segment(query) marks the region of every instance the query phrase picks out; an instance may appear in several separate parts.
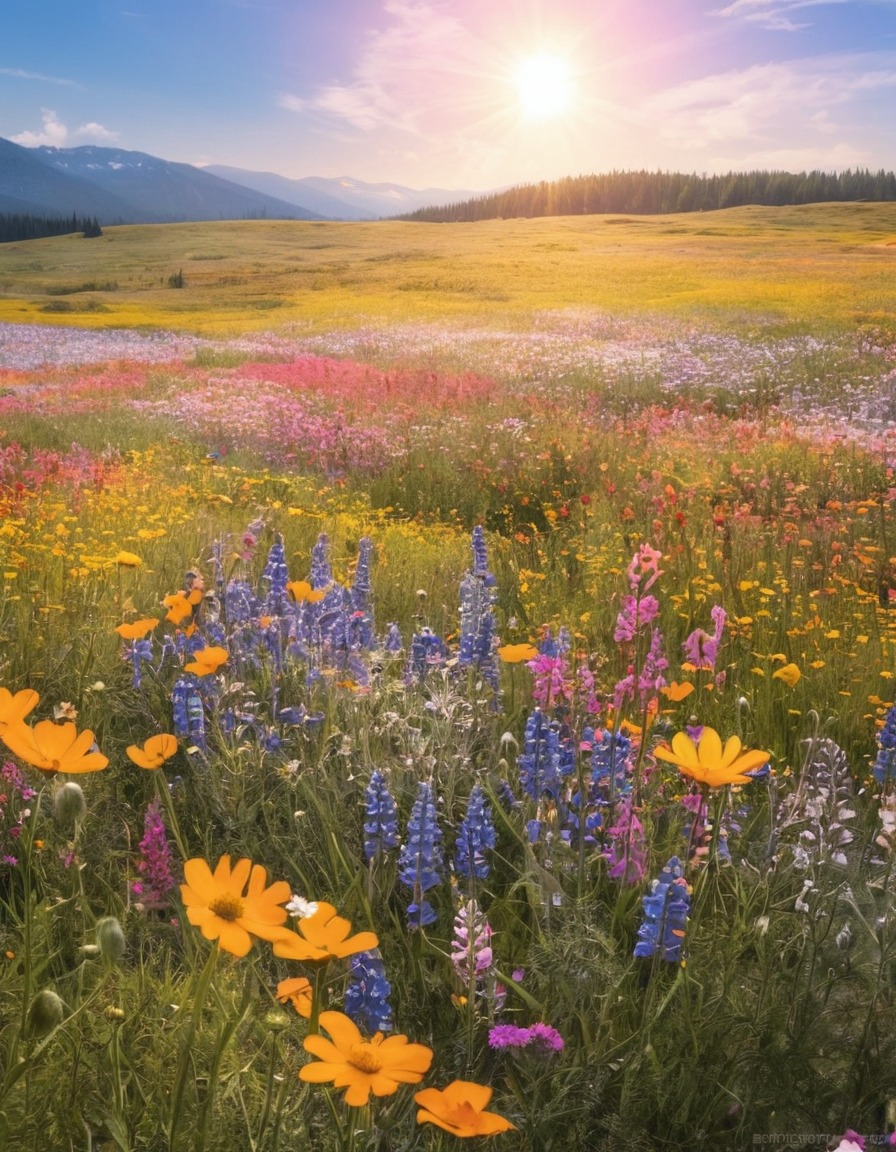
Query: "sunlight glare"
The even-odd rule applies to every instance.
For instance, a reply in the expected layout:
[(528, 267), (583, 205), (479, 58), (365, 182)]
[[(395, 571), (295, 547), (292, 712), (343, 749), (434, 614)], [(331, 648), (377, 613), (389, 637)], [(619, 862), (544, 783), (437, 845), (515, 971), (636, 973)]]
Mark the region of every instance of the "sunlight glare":
[(515, 86), (522, 111), (527, 120), (546, 121), (563, 115), (571, 109), (573, 98), (573, 79), (569, 61), (562, 57), (549, 53), (542, 53), (521, 59), (514, 72)]

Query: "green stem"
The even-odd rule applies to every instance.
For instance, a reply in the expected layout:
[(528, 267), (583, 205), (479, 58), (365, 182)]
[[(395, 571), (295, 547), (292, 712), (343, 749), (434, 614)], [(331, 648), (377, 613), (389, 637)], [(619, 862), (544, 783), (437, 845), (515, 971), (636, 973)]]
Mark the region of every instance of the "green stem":
[(191, 1059), (193, 1042), (199, 1029), (202, 1015), (215, 970), (219, 954), (219, 944), (215, 941), (207, 961), (199, 977), (193, 1004), (193, 1010), (181, 1050), (176, 1076), (168, 1137), (170, 1152), (175, 1151), (175, 1139), (181, 1120), (181, 1113)]

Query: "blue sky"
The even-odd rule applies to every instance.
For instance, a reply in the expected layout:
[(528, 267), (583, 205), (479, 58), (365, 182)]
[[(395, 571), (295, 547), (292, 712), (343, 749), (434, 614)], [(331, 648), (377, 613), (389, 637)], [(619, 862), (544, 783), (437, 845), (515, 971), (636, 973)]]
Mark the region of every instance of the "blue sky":
[(525, 181), (628, 168), (713, 172), (757, 168), (833, 170), (854, 167), (896, 169), (896, 0), (78, 0), (5, 0), (0, 41), (0, 136), (28, 146), (98, 144), (121, 147), (195, 164), (219, 163), (291, 176), (344, 176), (424, 187), (484, 189)]

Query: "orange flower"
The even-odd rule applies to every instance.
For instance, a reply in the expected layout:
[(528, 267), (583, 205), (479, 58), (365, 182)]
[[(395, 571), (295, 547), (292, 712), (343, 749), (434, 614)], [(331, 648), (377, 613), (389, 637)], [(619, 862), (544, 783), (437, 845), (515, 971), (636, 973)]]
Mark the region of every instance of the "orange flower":
[(694, 684), (686, 682), (680, 684), (674, 681), (667, 686), (660, 689), (661, 694), (672, 702), (679, 702), (687, 698), (694, 690)]
[(433, 1055), (432, 1050), (421, 1044), (409, 1043), (405, 1035), (394, 1035), (386, 1038), (378, 1031), (370, 1041), (364, 1040), (358, 1028), (347, 1015), (336, 1011), (325, 1011), (320, 1014), (320, 1025), (329, 1035), (330, 1039), (320, 1034), (307, 1036), (304, 1041), (304, 1049), (319, 1060), (305, 1065), (299, 1071), (299, 1079), (311, 1083), (332, 1083), (335, 1088), (346, 1088), (345, 1101), (351, 1107), (364, 1107), (372, 1094), (377, 1097), (395, 1094), (400, 1084), (418, 1084), (430, 1067)]
[(801, 677), (801, 671), (795, 663), (789, 662), (774, 672), (772, 678), (781, 680), (790, 687), (794, 687)]
[(282, 928), (287, 918), (287, 911), (279, 906), (290, 898), (290, 885), (285, 881), (278, 881), (266, 888), (267, 875), (264, 867), (242, 857), (231, 870), (230, 855), (224, 855), (219, 861), (213, 873), (205, 860), (197, 858), (187, 860), (184, 867), (185, 883), (180, 886), (188, 920), (209, 940), (218, 939), (222, 948), (236, 956), (245, 956), (250, 949), (253, 936), (269, 941), (277, 940), (286, 930)]
[(194, 652), (194, 660), (184, 666), (185, 670), (199, 676), (215, 674), (218, 670), (228, 659), (228, 652), (225, 648), (218, 646), (210, 646)]
[(12, 753), (27, 763), (43, 771), (52, 772), (83, 773), (105, 769), (108, 765), (109, 759), (93, 748), (95, 742), (93, 732), (88, 730), (78, 733), (74, 723), (57, 724), (49, 720), (43, 720), (30, 727), (21, 722), (9, 724), (0, 731), (0, 737)]
[(184, 619), (192, 615), (193, 605), (183, 592), (178, 592), (164, 597), (163, 604), (169, 610), (165, 618), (177, 627)]
[(472, 1082), (456, 1080), (441, 1090), (430, 1087), (415, 1094), (414, 1100), (420, 1107), (417, 1117), (417, 1124), (432, 1123), (455, 1136), (463, 1138), (490, 1135), (515, 1129), (514, 1124), (497, 1114), (484, 1111), (492, 1095), (492, 1088)]
[(286, 587), (297, 603), (305, 602), (312, 603), (318, 603), (326, 596), (327, 588), (314, 590), (308, 581), (293, 581), (287, 583)]
[(378, 937), (372, 932), (366, 931), (350, 936), (352, 928), (350, 921), (337, 915), (334, 906), (325, 902), (319, 902), (317, 910), (313, 915), (300, 919), (298, 923), (299, 932), (284, 931), (274, 945), (275, 956), (308, 963), (325, 962), (335, 958), (342, 958), (378, 947)]
[(20, 690), (13, 695), (6, 687), (0, 687), (0, 733), (4, 730), (7, 725), (21, 723), (28, 714), (36, 707), (40, 698), (38, 693), (31, 689)]
[(733, 784), (751, 783), (751, 778), (745, 774), (763, 766), (769, 761), (769, 752), (757, 750), (742, 752), (742, 745), (738, 736), (730, 736), (723, 749), (720, 736), (713, 728), (704, 727), (699, 742), (695, 744), (685, 732), (679, 732), (673, 737), (671, 750), (666, 747), (658, 747), (654, 753), (657, 758), (675, 764), (683, 774), (712, 788)]
[(176, 737), (170, 734), (159, 734), (146, 740), (142, 748), (135, 745), (128, 746), (125, 752), (132, 762), (144, 769), (156, 769), (177, 753), (178, 745)]
[(311, 1017), (313, 990), (310, 982), (305, 976), (283, 980), (278, 983), (276, 996), (278, 1001), (284, 1004), (291, 1003), (299, 1015), (307, 1019)]
[(124, 640), (141, 640), (158, 625), (160, 619), (154, 618), (145, 618), (126, 623), (122, 623), (114, 629)]
[(534, 659), (538, 656), (538, 649), (530, 643), (506, 644), (498, 648), (497, 653), (502, 662), (510, 664), (519, 663)]

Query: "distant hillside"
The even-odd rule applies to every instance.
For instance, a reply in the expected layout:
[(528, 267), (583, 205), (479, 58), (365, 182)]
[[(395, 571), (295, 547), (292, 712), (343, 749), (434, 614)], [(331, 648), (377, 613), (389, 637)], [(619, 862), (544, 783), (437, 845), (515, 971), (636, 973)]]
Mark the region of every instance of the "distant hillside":
[(628, 213), (633, 215), (709, 211), (747, 205), (782, 206), (797, 204), (863, 200), (896, 201), (896, 176), (893, 172), (858, 170), (840, 173), (759, 171), (712, 176), (663, 172), (634, 171), (572, 177), (556, 181), (522, 185), (500, 192), (436, 207), (421, 208), (396, 218), (435, 222), (465, 222), (501, 218)]
[(63, 149), (45, 147), (29, 149), (0, 138), (0, 212), (67, 217), (73, 215), (95, 217), (101, 224), (150, 223), (258, 218), (319, 220), (320, 214), (223, 179), (190, 165), (171, 162), (139, 152), (89, 146)]
[(306, 206), (332, 219), (351, 220), (370, 220), (410, 212), (423, 207), (468, 198), (476, 193), (461, 189), (428, 188), (420, 190), (393, 183), (369, 183), (349, 177), (330, 178), (314, 177), (291, 179), (270, 172), (255, 172), (224, 166), (214, 165), (204, 169), (228, 180), (280, 198), (294, 204)]

